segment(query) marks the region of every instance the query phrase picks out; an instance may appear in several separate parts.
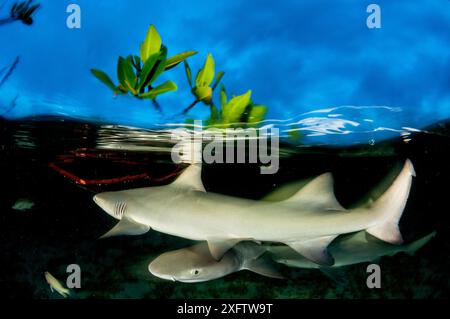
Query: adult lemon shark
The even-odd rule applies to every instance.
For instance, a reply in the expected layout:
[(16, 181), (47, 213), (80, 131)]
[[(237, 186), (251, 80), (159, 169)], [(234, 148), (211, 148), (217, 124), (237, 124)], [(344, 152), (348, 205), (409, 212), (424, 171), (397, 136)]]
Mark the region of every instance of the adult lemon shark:
[(152, 229), (168, 234), (199, 241), (207, 241), (212, 256), (218, 261), (231, 247), (242, 241), (264, 241), (284, 243), (308, 259), (323, 265), (332, 265), (334, 261), (326, 248), (338, 235), (365, 230), (372, 235), (388, 243), (399, 244), (403, 242), (398, 224), (407, 201), (415, 172), (411, 160), (406, 160), (402, 169), (385, 193), (369, 206), (346, 210), (338, 203), (333, 192), (333, 179), (330, 173), (323, 174), (313, 180), (288, 199), (280, 202), (257, 201), (206, 192), (201, 180), (201, 166), (191, 164), (171, 185), (101, 193), (93, 197), (94, 201), (110, 215), (121, 221), (102, 238), (118, 235), (141, 235)]

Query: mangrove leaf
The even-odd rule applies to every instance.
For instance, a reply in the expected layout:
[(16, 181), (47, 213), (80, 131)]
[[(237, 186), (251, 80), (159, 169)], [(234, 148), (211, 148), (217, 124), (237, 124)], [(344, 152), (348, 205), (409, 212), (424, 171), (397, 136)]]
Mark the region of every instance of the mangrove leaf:
[(264, 120), (265, 116), (267, 112), (267, 106), (261, 105), (253, 105), (250, 110), (250, 111), (247, 122), (250, 124), (256, 124)]
[(223, 121), (225, 124), (236, 123), (240, 122), (242, 116), (250, 102), (251, 95), (252, 91), (250, 89), (248, 92), (242, 95), (233, 97), (227, 104), (227, 107), (222, 111), (223, 117)]
[(189, 85), (191, 88), (191, 90), (193, 86), (192, 81), (192, 74), (191, 70), (187, 61), (184, 61), (185, 70), (187, 78)]
[(155, 99), (157, 96), (168, 92), (177, 91), (178, 87), (175, 83), (171, 81), (168, 81), (154, 88), (148, 92), (141, 95), (142, 98), (147, 99)]
[(91, 69), (91, 73), (99, 80), (116, 93), (117, 93), (118, 89), (117, 87), (106, 73), (100, 70), (96, 69)]
[(184, 52), (171, 57), (167, 59), (165, 70), (168, 70), (176, 66), (180, 63), (184, 61), (188, 58), (198, 53), (199, 52), (193, 51), (186, 51), (188, 52)]
[(198, 73), (196, 79), (196, 87), (200, 88), (201, 87), (205, 87), (210, 86), (214, 78), (215, 68), (214, 60), (211, 54), (208, 54), (207, 58), (203, 67)]
[(154, 67), (159, 57), (159, 53), (157, 53), (148, 58), (146, 62), (145, 62), (141, 72), (139, 81), (138, 90), (139, 91), (144, 87), (148, 86), (150, 83), (150, 74)]
[(161, 48), (162, 42), (162, 40), (159, 34), (156, 29), (153, 25), (150, 25), (146, 37), (144, 41), (141, 45), (140, 52), (141, 60), (145, 63), (150, 56), (159, 52)]

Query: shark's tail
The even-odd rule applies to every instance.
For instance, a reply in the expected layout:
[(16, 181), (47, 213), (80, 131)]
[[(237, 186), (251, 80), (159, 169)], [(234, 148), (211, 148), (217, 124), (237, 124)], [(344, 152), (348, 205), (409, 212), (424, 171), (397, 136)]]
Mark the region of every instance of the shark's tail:
[(436, 231), (433, 231), (433, 232), (407, 245), (406, 248), (405, 252), (409, 255), (411, 255), (411, 256), (415, 254), (415, 252), (421, 248), (427, 243), (436, 235)]
[(408, 199), (412, 182), (412, 177), (415, 176), (415, 171), (411, 161), (407, 159), (402, 170), (387, 191), (375, 202), (368, 208), (379, 216), (376, 224), (367, 229), (368, 233), (386, 242), (394, 244), (399, 244), (403, 243), (403, 239), (399, 229), (398, 224)]

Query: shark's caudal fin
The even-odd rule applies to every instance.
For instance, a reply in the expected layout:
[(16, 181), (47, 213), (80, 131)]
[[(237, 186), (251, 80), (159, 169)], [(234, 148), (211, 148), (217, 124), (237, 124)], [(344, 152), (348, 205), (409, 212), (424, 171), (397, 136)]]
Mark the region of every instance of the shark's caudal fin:
[(301, 207), (317, 208), (323, 210), (345, 210), (339, 203), (336, 198), (334, 194), (334, 182), (331, 173), (326, 173), (319, 176), (314, 179), (292, 196), (288, 199), (283, 202)]
[(423, 247), (426, 243), (427, 243), (436, 235), (436, 231), (433, 231), (433, 232), (411, 243), (407, 245), (406, 246), (405, 254), (406, 253), (410, 255), (414, 255), (416, 251)]
[(137, 223), (130, 219), (126, 217), (124, 217), (116, 224), (117, 225), (98, 239), (102, 239), (114, 236), (129, 235), (139, 235), (147, 233), (150, 229), (150, 227), (149, 226)]
[(188, 187), (196, 190), (205, 192), (205, 189), (202, 182), (201, 175), (202, 170), (201, 165), (202, 164), (195, 164), (191, 165), (183, 171), (179, 177), (172, 183), (172, 185), (177, 186)]
[(402, 170), (387, 191), (375, 202), (368, 208), (379, 216), (377, 224), (365, 230), (370, 234), (386, 242), (393, 244), (401, 244), (403, 241), (398, 224), (408, 199), (412, 182), (412, 178), (415, 174), (414, 168), (409, 158), (405, 163)]

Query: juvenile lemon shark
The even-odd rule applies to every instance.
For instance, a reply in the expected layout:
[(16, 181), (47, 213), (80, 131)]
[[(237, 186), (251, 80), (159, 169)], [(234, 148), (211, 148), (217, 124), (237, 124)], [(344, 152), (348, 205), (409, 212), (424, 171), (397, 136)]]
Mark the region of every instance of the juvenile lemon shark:
[[(191, 283), (209, 281), (246, 269), (265, 276), (282, 279), (283, 277), (272, 263), (275, 261), (290, 267), (309, 269), (319, 269), (327, 273), (328, 267), (324, 268), (302, 256), (286, 245), (260, 245), (253, 242), (241, 242), (225, 253), (221, 261), (217, 261), (211, 256), (206, 241), (193, 246), (165, 253), (159, 256), (150, 263), (148, 269), (155, 276), (163, 279)], [(356, 233), (339, 237), (329, 245), (329, 251), (336, 261), (332, 269), (355, 264), (374, 261), (384, 256), (391, 256), (402, 252), (412, 255), (435, 236), (435, 232), (406, 245), (391, 245), (370, 236), (364, 230)]]
[(193, 246), (164, 253), (152, 261), (148, 267), (150, 273), (157, 277), (164, 279), (188, 283), (194, 283), (208, 281), (220, 278), (232, 273), (244, 270), (248, 270), (268, 277), (282, 279), (283, 277), (276, 268), (276, 263), (269, 258), (263, 258), (262, 255), (267, 251), (264, 247), (252, 242), (241, 242), (226, 252), (222, 258), (218, 261), (212, 257), (206, 242), (201, 242)]
[(108, 214), (121, 221), (101, 238), (119, 235), (139, 235), (148, 232), (151, 228), (157, 231), (193, 240), (206, 241), (213, 257), (218, 260), (232, 247), (243, 240), (264, 241), (285, 243), (296, 251), (314, 262), (325, 265), (332, 265), (334, 261), (326, 248), (338, 235), (364, 230), (383, 241), (398, 245), (403, 242), (398, 225), (408, 198), (412, 182), (412, 177), (416, 175), (410, 159), (406, 161), (400, 173), (381, 197), (369, 206), (346, 210), (337, 201), (333, 192), (333, 179), (330, 173), (323, 174), (313, 180), (288, 199), (280, 202), (257, 201), (206, 192), (201, 180), (201, 166), (191, 165), (171, 185), (101, 193), (94, 196), (94, 201)]
[[(343, 236), (338, 238), (329, 245), (329, 252), (334, 258), (335, 262), (332, 267), (334, 268), (357, 264), (367, 262), (373, 262), (384, 256), (393, 256), (401, 252), (412, 255), (427, 243), (435, 236), (436, 232), (433, 232), (417, 240), (405, 245), (394, 245), (386, 243), (375, 238), (368, 234), (364, 230), (356, 233)], [(278, 246), (267, 246), (267, 250), (273, 260), (286, 266), (300, 268), (320, 269), (322, 266), (313, 262), (302, 256), (287, 246), (276, 245)]]

